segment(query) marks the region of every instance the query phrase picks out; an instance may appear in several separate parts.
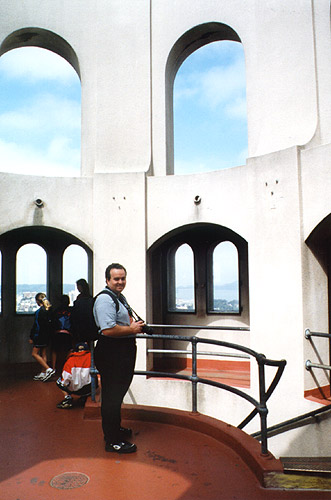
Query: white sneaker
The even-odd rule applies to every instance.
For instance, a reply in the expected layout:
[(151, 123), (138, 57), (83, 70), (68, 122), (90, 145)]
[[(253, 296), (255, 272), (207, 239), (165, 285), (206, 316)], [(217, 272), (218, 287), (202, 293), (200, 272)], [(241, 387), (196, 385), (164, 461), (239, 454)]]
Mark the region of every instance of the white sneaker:
[(48, 380), (55, 374), (55, 370), (51, 368), (48, 368), (46, 371), (46, 372), (42, 380), (44, 382)]
[(46, 374), (45, 372), (40, 372), (39, 374), (33, 377), (33, 380), (40, 381), (38, 380), (43, 380)]

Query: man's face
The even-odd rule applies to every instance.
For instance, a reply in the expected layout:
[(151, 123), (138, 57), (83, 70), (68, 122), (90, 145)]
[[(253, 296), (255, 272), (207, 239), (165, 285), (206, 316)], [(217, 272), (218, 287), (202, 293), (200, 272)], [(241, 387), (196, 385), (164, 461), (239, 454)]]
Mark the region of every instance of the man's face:
[(107, 285), (110, 289), (118, 294), (122, 292), (126, 285), (126, 272), (122, 269), (111, 269), (110, 274), (110, 278), (106, 280)]

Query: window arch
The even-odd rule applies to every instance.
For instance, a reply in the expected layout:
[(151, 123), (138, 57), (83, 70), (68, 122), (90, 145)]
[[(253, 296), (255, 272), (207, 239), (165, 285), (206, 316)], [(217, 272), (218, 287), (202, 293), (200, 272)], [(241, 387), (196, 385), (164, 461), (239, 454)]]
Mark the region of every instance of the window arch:
[(38, 308), (38, 307), (35, 301), (35, 295), (40, 292), (47, 293), (48, 286), (47, 281), (47, 256), (45, 250), (39, 245), (33, 243), (29, 243), (20, 247), (16, 256), (16, 312), (19, 314), (33, 314)]
[[(224, 319), (228, 316), (236, 314), (236, 320), (246, 326), (249, 324), (249, 294), (248, 271), (248, 245), (246, 240), (230, 229), (216, 224), (198, 223), (181, 227), (166, 235), (149, 250), (151, 267), (153, 320), (155, 323), (162, 322), (169, 324), (177, 321), (172, 314), (182, 314), (182, 323), (208, 321), (208, 315), (218, 315)], [(190, 264), (191, 274), (195, 278), (193, 283), (194, 289), (194, 310), (174, 307), (176, 300), (175, 257), (177, 250), (184, 253), (185, 248), (193, 257), (194, 265)], [(218, 307), (218, 300), (226, 300), (226, 305), (223, 309)], [(188, 312), (197, 317), (188, 319)]]
[(172, 311), (194, 312), (195, 308), (195, 293), (194, 262), (194, 255), (190, 244), (184, 243), (170, 250), (168, 260), (168, 309)]
[(62, 293), (68, 295), (69, 295), (70, 300), (71, 305), (76, 298), (78, 294), (78, 292), (75, 284), (77, 280), (82, 278), (88, 281), (88, 256), (86, 250), (79, 245), (72, 244), (66, 248), (63, 254), (63, 274), (62, 278), (63, 288)]
[(240, 309), (239, 306), (239, 264), (237, 247), (230, 241), (224, 241), (217, 244), (210, 253), (209, 262), (210, 269), (208, 287), (208, 311), (212, 312), (234, 314), (238, 314)]
[(80, 176), (81, 104), (81, 90), (78, 61), (74, 52), (67, 42), (56, 34), (37, 28), (30, 28), (11, 33), (0, 46), (0, 90), (3, 97), (0, 115), (0, 151), (2, 159), (1, 170), (8, 172), (49, 176)]
[(246, 93), (246, 85), (244, 52), (242, 44), (232, 41), (218, 41), (203, 46), (190, 55), (182, 64), (177, 73), (174, 83), (174, 174), (182, 174), (218, 170), (245, 164), (248, 152)]
[[(208, 44), (222, 41), (241, 42), (237, 33), (230, 27), (225, 24), (214, 22), (199, 25), (183, 34), (177, 41), (170, 52), (167, 62), (165, 75), (166, 101), (166, 116), (167, 174), (174, 174), (174, 83), (177, 72), (184, 61), (194, 52)], [(242, 163), (242, 160), (233, 160), (229, 163), (222, 165), (218, 157), (218, 166), (214, 165), (209, 170), (221, 167), (236, 166)], [(231, 78), (227, 83), (229, 88), (231, 88)], [(241, 157), (245, 157), (246, 153), (242, 153)], [(218, 98), (222, 93), (217, 94)], [(246, 137), (248, 132), (245, 132)]]

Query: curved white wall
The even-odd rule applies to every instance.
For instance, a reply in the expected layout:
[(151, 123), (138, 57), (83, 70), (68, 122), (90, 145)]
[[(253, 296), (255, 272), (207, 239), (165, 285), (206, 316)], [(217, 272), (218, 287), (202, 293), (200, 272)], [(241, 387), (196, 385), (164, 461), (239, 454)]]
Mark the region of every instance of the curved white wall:
[[(96, 291), (104, 285), (104, 268), (112, 261), (121, 260), (128, 269), (127, 298), (143, 316), (146, 311), (146, 293), (149, 283), (146, 273), (146, 252), (160, 237), (180, 226), (202, 222), (225, 226), (242, 236), (248, 243), (250, 318), (250, 334), (239, 339), (272, 359), (287, 358), (285, 374), (272, 399), (268, 423), (273, 424), (319, 406), (304, 399), (304, 390), (314, 387), (314, 381), (304, 368), (305, 359), (316, 355), (303, 336), (304, 328), (328, 328), (327, 276), (304, 243), (310, 233), (330, 212), (330, 151), (331, 117), (329, 104), (331, 84), (330, 43), (330, 6), (328, 0), (272, 0), (268, 1), (220, 0), (168, 0), (96, 0), (92, 1), (36, 0), (24, 2), (0, 0), (0, 43), (12, 32), (25, 27), (36, 27), (52, 31), (66, 40), (78, 57), (82, 86), (82, 178), (48, 178), (1, 174), (0, 233), (23, 226), (42, 225), (59, 228), (76, 236), (94, 251), (94, 287)], [(182, 35), (196, 26), (210, 22), (228, 24), (239, 36), (244, 46), (246, 62), (249, 144), (249, 158), (246, 165), (223, 171), (183, 176), (166, 176), (167, 169), (165, 68), (171, 50)], [(133, 393), (137, 402), (189, 407), (189, 391), (177, 382), (145, 381), (142, 377), (134, 382)], [(215, 397), (212, 389), (202, 389), (201, 411), (236, 424), (244, 416), (242, 407), (228, 395)], [(283, 455), (291, 454), (290, 441), (283, 434), (271, 450)], [(146, 364), (145, 345), (140, 341), (137, 367), (144, 368)], [(36, 219), (34, 201), (37, 197), (44, 200), (45, 207)], [(295, 442), (296, 453), (308, 454), (304, 442)], [(256, 395), (256, 376), (249, 391)], [(196, 194), (202, 199), (200, 206), (193, 204)]]

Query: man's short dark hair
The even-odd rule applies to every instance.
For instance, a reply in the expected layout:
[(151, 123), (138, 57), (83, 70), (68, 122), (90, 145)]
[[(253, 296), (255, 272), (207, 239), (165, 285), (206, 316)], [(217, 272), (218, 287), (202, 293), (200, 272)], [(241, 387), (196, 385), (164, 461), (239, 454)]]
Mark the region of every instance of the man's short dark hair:
[(117, 269), (124, 270), (126, 275), (127, 273), (127, 272), (124, 266), (118, 263), (111, 263), (106, 269), (105, 274), (106, 280), (109, 280), (111, 276), (111, 270), (113, 269)]

